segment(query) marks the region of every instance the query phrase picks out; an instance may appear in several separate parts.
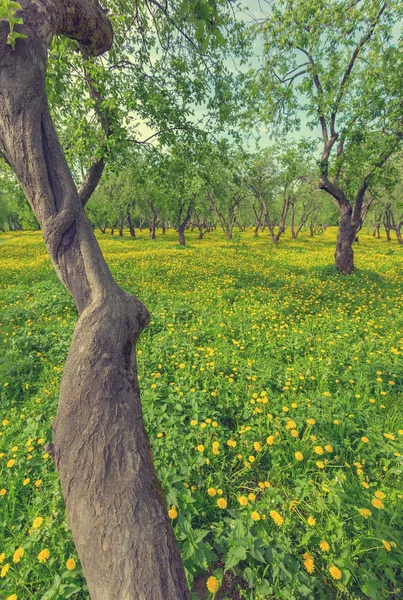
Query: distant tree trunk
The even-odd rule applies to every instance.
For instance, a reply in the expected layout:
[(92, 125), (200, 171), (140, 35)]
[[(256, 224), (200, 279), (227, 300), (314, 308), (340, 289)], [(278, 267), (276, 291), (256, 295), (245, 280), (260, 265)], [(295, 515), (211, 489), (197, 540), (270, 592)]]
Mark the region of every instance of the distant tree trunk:
[(122, 237), (123, 235), (123, 218), (121, 218), (119, 225), (119, 236)]
[(141, 217), (139, 220), (139, 228), (140, 232), (142, 232), (144, 224), (144, 221)]
[(153, 215), (153, 216), (150, 227), (150, 239), (155, 240), (156, 238), (156, 227), (157, 219), (156, 215)]
[(295, 232), (295, 227), (294, 223), (295, 217), (295, 205), (296, 204), (292, 203), (291, 208), (291, 214), (290, 227), (291, 231), (292, 239), (297, 239), (298, 233)]
[(185, 246), (186, 244), (185, 233), (184, 235), (185, 228), (184, 230), (181, 226), (179, 229), (178, 227), (178, 240), (180, 245)]
[(253, 213), (254, 211), (255, 220), (254, 237), (258, 237), (259, 233), (259, 228), (261, 227), (262, 223), (263, 210), (261, 206), (260, 205), (260, 210), (259, 212), (255, 206), (256, 205), (252, 205)]
[(53, 439), (47, 450), (54, 460), (59, 474), (68, 517), (76, 547), (84, 572), (91, 600), (186, 600), (190, 598), (181, 559), (170, 524), (162, 491), (154, 470), (149, 442), (143, 425), (136, 362), (136, 341), (149, 320), (149, 314), (140, 301), (119, 288), (113, 279), (85, 214), (50, 116), (45, 87), (47, 52), (54, 34), (64, 34), (78, 41), (85, 55), (97, 56), (112, 45), (112, 29), (106, 15), (95, 1), (83, 0), (20, 0), (24, 24), (17, 27), (28, 39), (17, 41), (15, 51), (6, 43), (10, 25), (4, 19), (0, 23), (0, 151), (14, 171), (41, 226), (44, 240), (57, 275), (74, 299), (79, 315), (62, 377), (57, 415), (53, 423)]
[[(186, 227), (187, 227), (191, 217), (192, 208), (191, 204), (187, 210), (186, 217), (182, 220), (184, 221), (180, 221), (181, 216), (179, 213), (179, 217), (178, 220), (179, 224), (177, 228), (178, 236), (178, 241), (181, 246), (185, 246), (186, 244), (185, 233)], [(182, 208), (181, 211), (182, 213)]]
[(127, 218), (130, 234), (131, 237), (134, 238), (136, 237), (135, 232), (135, 231), (131, 217), (130, 213), (128, 213)]
[(100, 230), (102, 234), (105, 234), (106, 233), (107, 223), (105, 223), (104, 227), (100, 226), (99, 227)]
[(166, 233), (166, 229), (165, 222), (166, 221), (162, 220), (161, 225), (162, 230), (162, 234), (165, 235)]
[(155, 240), (156, 238), (156, 228), (158, 220), (158, 212), (155, 208), (152, 201), (147, 199), (147, 203), (150, 209), (152, 215), (152, 219), (149, 222), (150, 235), (150, 239)]
[(400, 245), (403, 245), (403, 239), (401, 233), (401, 228), (396, 228), (396, 230), (395, 231), (397, 240)]
[(111, 226), (110, 231), (110, 235), (113, 236), (114, 234), (114, 226)]

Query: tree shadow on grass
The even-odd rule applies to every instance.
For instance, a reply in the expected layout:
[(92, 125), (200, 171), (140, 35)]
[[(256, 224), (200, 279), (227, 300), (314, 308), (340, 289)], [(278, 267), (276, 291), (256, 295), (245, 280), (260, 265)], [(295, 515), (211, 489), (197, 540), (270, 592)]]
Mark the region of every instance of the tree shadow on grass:
[(336, 281), (338, 280), (343, 281), (348, 281), (354, 284), (366, 284), (369, 282), (375, 283), (379, 285), (383, 284), (385, 280), (378, 272), (372, 270), (355, 268), (354, 273), (350, 275), (341, 272), (332, 264), (330, 265), (312, 267), (308, 272), (317, 279), (323, 281), (329, 280)]

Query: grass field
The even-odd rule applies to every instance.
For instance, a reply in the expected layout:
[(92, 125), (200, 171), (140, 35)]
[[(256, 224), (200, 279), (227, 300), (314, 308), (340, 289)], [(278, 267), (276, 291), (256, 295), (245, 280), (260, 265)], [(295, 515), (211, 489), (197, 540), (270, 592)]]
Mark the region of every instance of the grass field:
[[(331, 229), (313, 238), (285, 239), (275, 249), (264, 234), (255, 240), (250, 232), (239, 234), (230, 243), (217, 231), (200, 240), (190, 233), (186, 249), (177, 245), (175, 231), (150, 242), (145, 233), (138, 239), (97, 236), (118, 284), (137, 295), (148, 307), (153, 317), (138, 346), (139, 371), (146, 426), (150, 436), (156, 468), (162, 482), (189, 579), (207, 596), (206, 581), (212, 574), (221, 586), (216, 598), (333, 600), (337, 599), (403, 599), (403, 248), (363, 233), (355, 248), (357, 271), (352, 277), (336, 275), (332, 266), (336, 231)], [(59, 382), (77, 314), (72, 300), (56, 278), (39, 233), (0, 234), (0, 384), (1, 388), (0, 459), (0, 600), (89, 598), (67, 524), (57, 476), (45, 448), (51, 437), (51, 422), (56, 413)]]

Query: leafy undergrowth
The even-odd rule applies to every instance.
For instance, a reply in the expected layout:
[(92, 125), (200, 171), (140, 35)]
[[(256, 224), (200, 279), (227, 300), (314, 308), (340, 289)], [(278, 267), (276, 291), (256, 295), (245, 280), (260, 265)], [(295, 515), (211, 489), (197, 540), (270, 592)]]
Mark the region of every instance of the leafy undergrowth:
[[(250, 232), (242, 233), (237, 243), (229, 243), (216, 231), (199, 241), (189, 233), (187, 248), (178, 248), (174, 231), (152, 243), (144, 235), (135, 240), (99, 235), (101, 245), (117, 281), (145, 302), (153, 317), (138, 346), (139, 373), (146, 425), (150, 435), (156, 467), (166, 495), (190, 583), (207, 594), (206, 581), (211, 574), (210, 587), (221, 584), (217, 598), (337, 600), (403, 598), (403, 501), (402, 478), (403, 322), (402, 297), (403, 251), (396, 245), (362, 235), (355, 249), (358, 272), (347, 278), (331, 269), (335, 230), (313, 238), (287, 239), (274, 249), (264, 235), (255, 240)], [(0, 598), (36, 599), (89, 598), (66, 520), (57, 474), (46, 451), (56, 410), (59, 383), (77, 314), (74, 305), (54, 274), (39, 233), (25, 233), (21, 236), (2, 235), (0, 293), (0, 378), (1, 394), (0, 481)]]

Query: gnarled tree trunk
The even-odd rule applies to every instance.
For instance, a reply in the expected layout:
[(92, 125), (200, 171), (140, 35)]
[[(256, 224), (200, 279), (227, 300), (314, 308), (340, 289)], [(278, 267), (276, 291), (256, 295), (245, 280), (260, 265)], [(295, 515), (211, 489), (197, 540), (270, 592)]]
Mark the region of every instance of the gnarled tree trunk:
[(354, 253), (352, 247), (352, 245), (356, 236), (356, 229), (353, 225), (352, 220), (352, 209), (349, 204), (341, 209), (338, 233), (336, 246), (335, 257), (336, 268), (342, 272), (348, 274), (352, 274), (354, 270)]
[(97, 55), (107, 50), (112, 44), (112, 28), (100, 6), (87, 0), (21, 0), (24, 23), (20, 30), (28, 36), (26, 40), (18, 40), (15, 52), (7, 45), (8, 23), (0, 21), (0, 151), (16, 173), (40, 224), (48, 251), (58, 276), (74, 298), (79, 315), (61, 384), (58, 412), (53, 427), (53, 442), (49, 449), (58, 469), (69, 520), (92, 600), (176, 600), (189, 598), (183, 567), (168, 517), (162, 491), (154, 470), (148, 438), (143, 426), (136, 366), (135, 342), (148, 321), (148, 312), (139, 300), (120, 289), (114, 281), (88, 222), (50, 117), (45, 90), (47, 51), (54, 34), (64, 34), (78, 41), (84, 54)]

